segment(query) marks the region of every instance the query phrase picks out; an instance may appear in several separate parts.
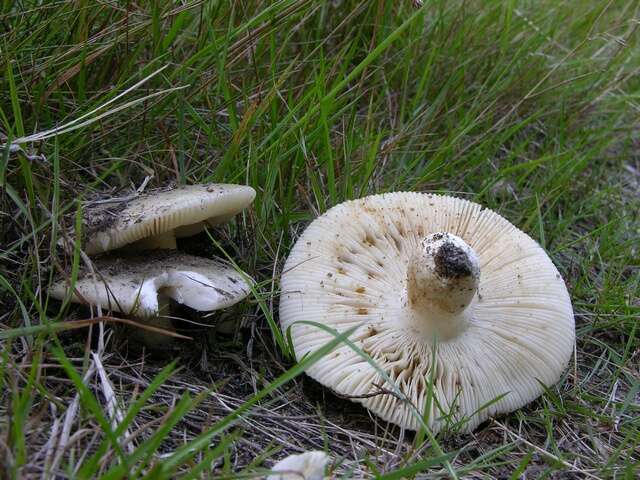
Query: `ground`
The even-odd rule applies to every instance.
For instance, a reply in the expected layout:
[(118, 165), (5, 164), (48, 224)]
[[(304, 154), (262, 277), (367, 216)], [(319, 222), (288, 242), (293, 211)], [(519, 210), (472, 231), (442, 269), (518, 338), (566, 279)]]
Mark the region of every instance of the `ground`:
[[(327, 450), (333, 458), (332, 474), (348, 478), (637, 478), (640, 467), (640, 384), (639, 295), (640, 181), (639, 1), (537, 0), (331, 1), (112, 2), (81, 0), (73, 2), (2, 2), (0, 9), (0, 145), (0, 200), (0, 478), (243, 478), (269, 468), (279, 458), (311, 449)], [(393, 428), (309, 379), (284, 351), (277, 325), (279, 273), (291, 247), (307, 223), (334, 204), (363, 195), (398, 190), (446, 193), (476, 201), (500, 213), (544, 246), (565, 279), (574, 306), (577, 337), (574, 358), (559, 382), (529, 406), (486, 422), (469, 435), (441, 433), (434, 438)], [(180, 340), (154, 353), (140, 347), (130, 329), (112, 316), (90, 320), (96, 313), (47, 298), (47, 288), (56, 276), (75, 271), (86, 258), (61, 251), (57, 239), (73, 225), (86, 199), (130, 194), (134, 190), (210, 181), (249, 184), (258, 192), (252, 209), (217, 230), (184, 243), (181, 248), (199, 255), (221, 255), (220, 247), (259, 283), (255, 296), (235, 309), (207, 320), (226, 328), (176, 323), (193, 341)], [(178, 311), (178, 316), (203, 323), (193, 312)]]

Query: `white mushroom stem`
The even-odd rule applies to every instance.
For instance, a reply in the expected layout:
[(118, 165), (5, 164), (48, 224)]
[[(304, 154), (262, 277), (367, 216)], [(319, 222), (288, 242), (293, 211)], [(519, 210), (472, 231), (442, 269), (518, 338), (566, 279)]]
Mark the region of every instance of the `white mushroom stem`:
[(423, 330), (441, 340), (446, 340), (459, 334), (465, 327), (467, 315), (465, 313), (477, 292), (480, 275), (478, 257), (472, 248), (459, 237), (448, 233), (435, 233), (426, 237), (421, 243), (419, 250), (413, 255), (408, 267), (407, 276), (407, 305), (413, 312), (415, 321)]
[[(171, 307), (171, 303), (169, 298), (163, 295), (157, 294), (158, 310), (158, 315), (149, 317), (133, 316), (138, 322), (172, 332), (176, 332), (170, 319)], [(172, 342), (172, 337), (164, 334), (143, 329), (135, 329), (132, 334), (135, 339), (143, 343), (148, 347), (153, 348), (157, 348), (165, 346)]]
[(139, 240), (126, 247), (129, 251), (151, 250), (158, 249), (177, 249), (175, 230), (166, 232)]
[(177, 249), (177, 238), (183, 238), (196, 235), (205, 230), (205, 228), (214, 226), (227, 221), (236, 215), (222, 215), (224, 216), (214, 217), (202, 222), (197, 222), (193, 224), (181, 226), (171, 230), (155, 235), (149, 236), (123, 247), (130, 251), (139, 251), (161, 249)]

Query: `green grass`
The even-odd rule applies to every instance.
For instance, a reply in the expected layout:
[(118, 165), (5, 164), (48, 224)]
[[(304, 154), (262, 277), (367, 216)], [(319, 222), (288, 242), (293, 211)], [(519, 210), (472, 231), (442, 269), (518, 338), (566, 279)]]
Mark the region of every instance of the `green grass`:
[[(338, 475), (373, 478), (441, 477), (510, 478), (636, 478), (640, 467), (640, 273), (640, 175), (638, 113), (640, 109), (640, 1), (539, 0), (427, 1), (421, 10), (410, 1), (386, 1), (122, 2), (16, 2), (0, 1), (0, 144), (18, 143), (0, 153), (0, 478), (55, 476), (62, 478), (244, 478), (266, 469), (287, 453), (323, 448), (332, 453)], [(566, 279), (576, 314), (576, 356), (560, 383), (531, 405), (485, 424), (469, 436), (412, 436), (372, 421), (361, 408), (333, 396), (300, 374), (307, 361), (294, 365), (277, 330), (278, 275), (290, 248), (307, 221), (344, 199), (393, 190), (449, 192), (495, 209), (542, 244)], [(138, 351), (115, 322), (71, 324), (90, 315), (87, 311), (47, 299), (46, 289), (60, 269), (76, 273), (82, 259), (55, 249), (62, 230), (76, 223), (80, 201), (96, 194), (111, 195), (139, 186), (151, 175), (149, 186), (213, 181), (250, 184), (259, 192), (252, 209), (229, 225), (215, 231), (210, 251), (219, 254), (218, 245), (259, 283), (253, 299), (233, 315), (238, 328), (228, 336), (200, 326), (192, 343), (177, 342), (166, 357)]]

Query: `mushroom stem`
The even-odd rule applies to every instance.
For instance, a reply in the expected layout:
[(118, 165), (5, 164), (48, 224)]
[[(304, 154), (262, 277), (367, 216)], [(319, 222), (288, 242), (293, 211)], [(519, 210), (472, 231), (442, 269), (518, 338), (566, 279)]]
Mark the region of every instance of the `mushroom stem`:
[[(169, 316), (171, 309), (171, 303), (169, 298), (162, 295), (158, 295), (158, 313), (156, 316), (144, 317), (134, 315), (133, 317), (140, 322), (154, 327), (161, 328), (168, 331), (175, 332), (173, 325)], [(172, 337), (167, 335), (142, 329), (136, 329), (133, 333), (133, 337), (137, 340), (143, 343), (148, 347), (153, 349), (163, 347), (168, 345), (173, 341)]]
[(471, 303), (477, 291), (480, 274), (478, 257), (471, 247), (463, 240), (455, 235), (447, 233), (435, 233), (426, 237), (421, 243), (420, 248), (413, 256), (407, 271), (407, 298), (409, 308), (414, 311), (417, 322), (427, 329), (428, 333), (442, 340), (446, 340), (460, 333), (466, 324), (464, 312)]
[(172, 230), (167, 232), (145, 238), (132, 243), (126, 248), (133, 251), (163, 249), (175, 249), (177, 248), (175, 231)]

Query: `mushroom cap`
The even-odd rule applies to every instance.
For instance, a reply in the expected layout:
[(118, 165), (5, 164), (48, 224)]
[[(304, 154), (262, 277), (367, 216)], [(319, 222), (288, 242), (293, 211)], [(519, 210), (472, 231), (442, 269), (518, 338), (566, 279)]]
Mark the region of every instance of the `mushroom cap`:
[(84, 213), (85, 242), (84, 247), (85, 252), (90, 255), (108, 251), (150, 237), (173, 231), (177, 237), (188, 236), (203, 230), (207, 224), (214, 225), (227, 220), (251, 204), (256, 194), (255, 190), (248, 186), (225, 184), (203, 184), (176, 187), (171, 189), (163, 189), (144, 193), (131, 199), (118, 202), (100, 203), (86, 207)]
[[(81, 297), (74, 292), (71, 298), (72, 302), (99, 305), (103, 308), (140, 317), (152, 317), (160, 314), (163, 298), (170, 298), (179, 303), (199, 311), (213, 311), (231, 306), (243, 299), (250, 293), (250, 287), (242, 276), (229, 264), (221, 260), (196, 257), (173, 250), (161, 250), (148, 253), (143, 256), (121, 257), (103, 256), (93, 261), (97, 282), (92, 274), (85, 270), (80, 273), (75, 286)], [(54, 284), (49, 290), (50, 295), (62, 301), (67, 295), (69, 287), (64, 279)]]
[(326, 466), (330, 461), (330, 457), (325, 453), (321, 451), (310, 451), (297, 455), (291, 455), (276, 463), (271, 469), (273, 473), (267, 477), (267, 480), (323, 480)]
[[(298, 240), (287, 259), (281, 280), (280, 320), (283, 331), (290, 330), (297, 359), (321, 347), (334, 338), (329, 332), (297, 321), (316, 322), (341, 332), (358, 327), (349, 338), (387, 374), (407, 400), (379, 392), (381, 388), (392, 389), (378, 370), (347, 345), (342, 345), (310, 367), (307, 374), (342, 396), (378, 395), (355, 399), (383, 419), (416, 431), (420, 424), (408, 402), (414, 405), (433, 432), (447, 428), (446, 415), (452, 421), (467, 420), (458, 428), (469, 432), (490, 416), (515, 410), (542, 394), (544, 388), (558, 381), (572, 354), (575, 334), (572, 306), (563, 280), (547, 254), (534, 240), (496, 213), (475, 203), (452, 197), (409, 192), (398, 192), (367, 197), (337, 205), (311, 223)], [(414, 251), (420, 249), (425, 238), (437, 232), (447, 232), (466, 242), (476, 254), (480, 272), (477, 290), (465, 312), (465, 327), (450, 338), (438, 341), (416, 329), (407, 308), (407, 270)], [(431, 374), (433, 378), (431, 410), (425, 415)]]

